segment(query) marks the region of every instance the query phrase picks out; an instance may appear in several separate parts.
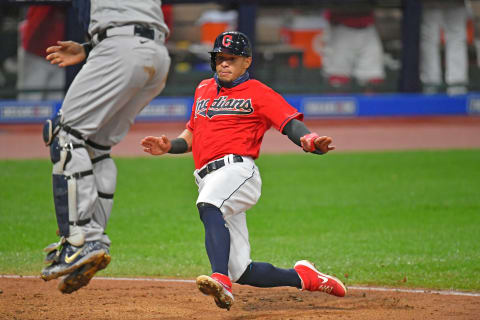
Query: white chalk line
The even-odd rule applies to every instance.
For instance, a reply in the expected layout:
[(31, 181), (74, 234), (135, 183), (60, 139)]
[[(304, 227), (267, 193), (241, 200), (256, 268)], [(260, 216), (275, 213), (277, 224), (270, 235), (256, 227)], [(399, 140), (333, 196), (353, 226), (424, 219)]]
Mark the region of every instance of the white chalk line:
[[(367, 291), (390, 292), (413, 293), (435, 294), (446, 295), (464, 296), (475, 297), (480, 297), (480, 293), (442, 290), (415, 289), (393, 288), (375, 287), (353, 286), (347, 286), (348, 290), (363, 290)], [(119, 281), (140, 281), (161, 282), (194, 283), (196, 280), (178, 279), (147, 278), (138, 278), (116, 277), (95, 277), (94, 279), (102, 280)], [(29, 279), (41, 278), (38, 276), (32, 276), (10, 275), (0, 275), (0, 278), (20, 279), (24, 278)]]

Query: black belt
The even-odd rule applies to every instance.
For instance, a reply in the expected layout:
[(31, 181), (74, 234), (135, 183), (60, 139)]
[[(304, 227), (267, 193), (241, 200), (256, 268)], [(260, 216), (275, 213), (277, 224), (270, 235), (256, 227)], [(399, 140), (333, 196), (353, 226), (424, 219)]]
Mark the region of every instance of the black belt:
[[(226, 165), (224, 159), (218, 159), (220, 160), (213, 161), (207, 164), (203, 169), (198, 172), (199, 177), (203, 179), (207, 174), (211, 172), (221, 168)], [(235, 163), (239, 162), (243, 162), (243, 160), (242, 156), (238, 155), (233, 155), (233, 162)]]
[(71, 221), (69, 221), (69, 225), (83, 226), (90, 222), (92, 220), (89, 218), (82, 220), (75, 221), (77, 222)]
[[(141, 25), (134, 25), (134, 33), (133, 35), (139, 36), (151, 39), (151, 40), (155, 40), (155, 34), (154, 29), (148, 28)], [(107, 32), (108, 28), (98, 33), (98, 40), (99, 42), (107, 38)]]

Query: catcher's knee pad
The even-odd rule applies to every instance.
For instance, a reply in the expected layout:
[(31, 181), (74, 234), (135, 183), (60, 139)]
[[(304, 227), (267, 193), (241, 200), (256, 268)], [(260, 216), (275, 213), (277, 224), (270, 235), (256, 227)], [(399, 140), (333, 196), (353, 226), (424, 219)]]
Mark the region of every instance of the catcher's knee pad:
[(59, 110), (55, 116), (51, 119), (46, 120), (44, 124), (43, 131), (43, 139), (45, 143), (46, 147), (47, 146), (51, 145), (54, 139), (60, 130), (61, 128), (61, 123), (63, 119), (63, 115), (61, 110)]

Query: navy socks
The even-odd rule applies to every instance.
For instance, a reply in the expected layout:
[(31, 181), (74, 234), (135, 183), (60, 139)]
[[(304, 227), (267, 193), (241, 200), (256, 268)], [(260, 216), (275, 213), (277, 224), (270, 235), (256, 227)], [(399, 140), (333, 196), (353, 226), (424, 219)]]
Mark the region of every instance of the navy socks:
[(238, 284), (249, 285), (257, 287), (265, 287), (263, 288), (272, 287), (287, 286), (301, 288), (301, 281), (297, 273), (294, 269), (280, 269), (268, 263), (258, 262), (252, 262), (237, 282)]
[(205, 232), (205, 245), (212, 269), (212, 273), (220, 273), (228, 276), (228, 265), (230, 250), (230, 234), (228, 229), (225, 225), (225, 221), (221, 212), (217, 207), (206, 203), (199, 203), (197, 206), (200, 214), (200, 218), (204, 224)]
[[(228, 229), (225, 225), (225, 221), (221, 212), (217, 207), (206, 203), (199, 203), (198, 208), (205, 230), (205, 245), (212, 269), (212, 273), (220, 273), (228, 276), (228, 265), (230, 250), (230, 234)], [(259, 287), (272, 287), (287, 286), (301, 288), (301, 281), (297, 273), (294, 269), (283, 269), (275, 267), (269, 263), (257, 262), (252, 262), (237, 282), (237, 283)]]

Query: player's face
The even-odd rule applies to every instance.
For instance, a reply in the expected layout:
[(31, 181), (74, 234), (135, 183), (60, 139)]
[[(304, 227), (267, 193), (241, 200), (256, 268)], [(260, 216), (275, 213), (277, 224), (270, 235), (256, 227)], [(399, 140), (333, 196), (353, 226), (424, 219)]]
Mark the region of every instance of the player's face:
[(247, 57), (239, 56), (223, 53), (217, 53), (216, 56), (216, 70), (219, 80), (226, 82), (231, 82), (235, 80), (239, 77), (246, 72), (251, 63), (252, 59), (251, 57)]

